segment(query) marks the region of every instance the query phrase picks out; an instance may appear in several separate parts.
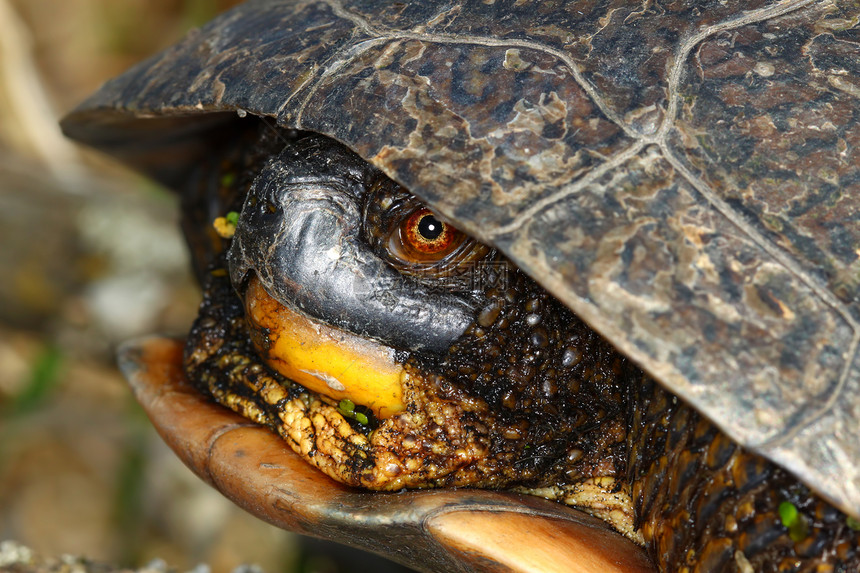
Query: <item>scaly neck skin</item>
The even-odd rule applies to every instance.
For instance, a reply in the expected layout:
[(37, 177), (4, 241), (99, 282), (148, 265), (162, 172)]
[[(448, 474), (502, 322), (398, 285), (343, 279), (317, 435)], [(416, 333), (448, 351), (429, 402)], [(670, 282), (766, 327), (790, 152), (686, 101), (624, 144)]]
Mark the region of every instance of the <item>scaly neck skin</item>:
[(491, 424), (492, 455), (501, 460), (496, 470), (508, 485), (516, 485), (518, 490), (570, 504), (601, 518), (638, 543), (643, 541), (635, 526), (627, 474), (630, 389), (643, 374), (536, 283), (512, 267), (507, 268), (507, 285), (488, 291), (476, 321), (439, 364), (426, 366), (428, 370), (438, 370), (454, 389), (487, 402), (495, 423)]
[[(851, 529), (844, 514), (818, 497), (779, 467), (739, 446), (691, 408), (646, 377), (633, 391), (638, 407), (632, 409), (630, 465), (628, 473), (637, 520), (647, 547), (662, 571), (694, 570), (699, 571), (775, 572), (782, 571), (860, 571), (860, 532)], [(785, 526), (778, 507), (786, 502), (798, 510), (799, 517), (791, 527)]]
[(626, 471), (626, 444), (627, 378), (633, 372), (626, 360), (533, 281), (512, 267), (508, 273), (508, 284), (489, 290), (476, 321), (449, 351), (439, 364), (427, 366), (466, 394), (484, 399), (495, 418), (496, 425), (491, 431), (494, 452), (518, 458), (505, 471), (520, 484), (536, 486), (621, 475)]

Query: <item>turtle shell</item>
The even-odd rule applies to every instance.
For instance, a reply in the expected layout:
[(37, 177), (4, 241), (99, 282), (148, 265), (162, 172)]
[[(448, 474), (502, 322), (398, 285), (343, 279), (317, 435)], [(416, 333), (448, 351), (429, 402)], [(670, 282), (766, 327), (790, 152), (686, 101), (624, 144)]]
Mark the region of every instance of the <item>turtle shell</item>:
[(688, 401), (738, 442), (780, 464), (847, 513), (860, 518), (860, 108), (860, 7), (853, 1), (692, 0), (681, 2), (478, 0), (422, 2), (251, 0), (187, 36), (181, 43), (111, 81), (63, 121), (67, 135), (113, 154), (176, 189), (217, 143), (257, 116), (280, 126), (323, 133), (340, 141), (409, 189), (465, 231), (498, 248), (669, 389)]

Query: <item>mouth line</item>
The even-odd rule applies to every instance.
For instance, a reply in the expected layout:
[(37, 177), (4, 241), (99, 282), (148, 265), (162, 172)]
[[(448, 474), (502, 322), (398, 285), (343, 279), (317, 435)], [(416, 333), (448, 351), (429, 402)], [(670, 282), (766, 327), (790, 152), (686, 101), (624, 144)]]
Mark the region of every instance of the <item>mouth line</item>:
[(251, 277), (244, 292), (244, 305), (253, 344), (260, 359), (269, 368), (309, 390), (337, 401), (348, 400), (355, 404), (369, 408), (377, 419), (384, 419), (406, 410), (402, 386), (405, 373), (403, 365), (397, 361), (397, 350), (387, 345), (325, 323), (281, 303), (271, 296), (256, 277)]

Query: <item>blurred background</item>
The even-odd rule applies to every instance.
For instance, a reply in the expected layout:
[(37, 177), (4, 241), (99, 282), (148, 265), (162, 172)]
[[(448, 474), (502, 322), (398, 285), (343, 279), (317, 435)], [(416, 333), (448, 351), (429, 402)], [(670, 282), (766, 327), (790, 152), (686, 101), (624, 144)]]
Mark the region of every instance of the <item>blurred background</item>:
[[(0, 333), (0, 540), (15, 540), (44, 555), (74, 554), (127, 567), (140, 567), (158, 557), (180, 572), (205, 562), (213, 572), (230, 571), (245, 563), (269, 572), (345, 572), (336, 551), (266, 525), (242, 512), (194, 477), (160, 441), (134, 402), (114, 363), (114, 349), (122, 340), (149, 333), (184, 335), (194, 317), (200, 294), (190, 275), (173, 196), (143, 178), (62, 139), (56, 121), (110, 77), (176, 41), (187, 31), (240, 2), (225, 0), (0, 0)], [(382, 571), (386, 566), (365, 561), (350, 571)]]

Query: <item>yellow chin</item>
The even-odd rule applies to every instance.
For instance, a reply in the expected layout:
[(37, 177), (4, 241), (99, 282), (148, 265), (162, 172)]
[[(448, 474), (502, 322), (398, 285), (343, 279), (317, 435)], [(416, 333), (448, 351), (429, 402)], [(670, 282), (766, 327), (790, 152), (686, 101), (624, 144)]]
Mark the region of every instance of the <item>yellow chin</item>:
[(310, 390), (337, 400), (348, 399), (355, 403), (370, 408), (379, 419), (386, 418), (405, 409), (401, 380), (404, 375), (404, 368), (395, 362), (395, 352), (393, 348), (312, 319), (279, 303), (264, 290), (258, 279), (254, 276), (249, 283), (245, 297), (245, 308), (255, 347), (267, 365), (286, 377)]

